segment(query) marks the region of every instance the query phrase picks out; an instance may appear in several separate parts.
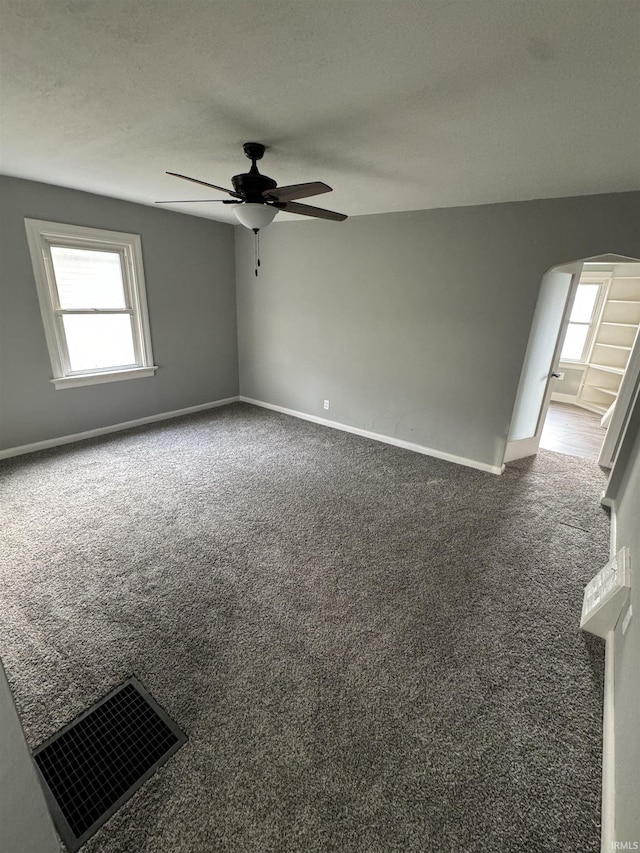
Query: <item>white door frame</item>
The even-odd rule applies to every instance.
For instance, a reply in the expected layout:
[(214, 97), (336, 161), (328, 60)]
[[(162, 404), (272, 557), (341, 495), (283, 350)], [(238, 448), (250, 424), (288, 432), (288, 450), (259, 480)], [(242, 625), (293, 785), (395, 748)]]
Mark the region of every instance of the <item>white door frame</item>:
[[(507, 441), (503, 461), (504, 463), (535, 455), (538, 451), (543, 427), (550, 401), (552, 390), (551, 379), (558, 369), (562, 347), (581, 274), (583, 266), (583, 261), (578, 261), (567, 264), (556, 266), (547, 271), (545, 276), (552, 272), (570, 273), (572, 277), (562, 311), (562, 316), (546, 381), (546, 385), (536, 423), (534, 434), (526, 438)], [(523, 363), (523, 372), (520, 382), (525, 378), (524, 372), (526, 364), (526, 359)], [(532, 345), (530, 339), (527, 349)]]

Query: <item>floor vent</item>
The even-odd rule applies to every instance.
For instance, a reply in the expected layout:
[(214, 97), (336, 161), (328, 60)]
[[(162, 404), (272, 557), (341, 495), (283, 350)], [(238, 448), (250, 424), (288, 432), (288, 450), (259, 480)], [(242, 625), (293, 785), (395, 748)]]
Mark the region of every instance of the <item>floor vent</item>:
[(131, 677), (37, 748), (33, 754), (56, 827), (69, 851), (75, 853), (143, 783), (183, 745), (187, 737), (159, 706), (135, 677)]

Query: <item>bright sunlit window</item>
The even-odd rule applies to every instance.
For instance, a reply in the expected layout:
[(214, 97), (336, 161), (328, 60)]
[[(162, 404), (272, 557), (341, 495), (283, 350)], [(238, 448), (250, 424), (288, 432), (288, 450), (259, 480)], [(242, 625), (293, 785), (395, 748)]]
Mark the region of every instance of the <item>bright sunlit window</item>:
[(580, 362), (585, 361), (589, 348), (591, 334), (595, 321), (601, 288), (602, 284), (580, 283), (578, 286), (561, 354), (561, 361), (573, 361)]
[(25, 221), (47, 341), (53, 370), (53, 383), (59, 388), (150, 376), (154, 373), (144, 282), (140, 237), (135, 235), (26, 219)]

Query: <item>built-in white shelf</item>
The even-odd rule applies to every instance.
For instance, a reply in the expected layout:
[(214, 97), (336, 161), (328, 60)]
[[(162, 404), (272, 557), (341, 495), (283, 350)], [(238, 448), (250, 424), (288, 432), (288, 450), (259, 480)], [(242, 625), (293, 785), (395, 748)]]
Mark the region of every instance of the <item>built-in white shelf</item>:
[(592, 362), (588, 365), (590, 369), (599, 370), (609, 373), (613, 373), (621, 376), (624, 375), (624, 368), (620, 368), (616, 367), (598, 364)]
[(589, 385), (584, 387), (590, 388), (595, 391), (616, 397), (618, 392), (615, 390), (593, 385)]
[(602, 413), (608, 412), (615, 403), (640, 324), (640, 276), (616, 276), (614, 272), (606, 287), (606, 291), (584, 369), (582, 380), (576, 399), (577, 404)]
[(613, 344), (605, 343), (598, 341), (595, 346), (605, 347), (617, 350), (623, 350), (631, 353), (632, 347), (630, 346), (625, 346)]

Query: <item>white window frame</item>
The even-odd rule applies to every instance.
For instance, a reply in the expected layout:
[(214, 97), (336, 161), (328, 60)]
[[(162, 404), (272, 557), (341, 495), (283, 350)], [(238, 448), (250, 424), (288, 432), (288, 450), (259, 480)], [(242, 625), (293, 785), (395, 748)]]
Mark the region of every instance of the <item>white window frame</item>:
[(593, 344), (604, 306), (611, 281), (611, 272), (600, 273), (588, 271), (583, 272), (578, 283), (578, 287), (583, 284), (599, 285), (600, 288), (597, 295), (589, 322), (572, 322), (570, 318), (566, 329), (571, 325), (584, 325), (589, 327), (580, 358), (576, 359), (561, 358), (561, 364), (580, 366), (588, 364), (593, 347)]
[[(58, 389), (153, 376), (157, 368), (153, 362), (140, 235), (25, 218), (25, 225), (43, 322), (53, 373), (52, 383)], [(126, 308), (118, 310), (107, 309), (63, 310), (60, 307), (51, 250), (52, 245), (72, 248), (116, 252), (120, 255)], [(131, 316), (135, 362), (129, 366), (77, 371), (71, 369), (63, 320), (64, 314), (86, 314), (105, 313), (114, 314), (125, 313)]]

